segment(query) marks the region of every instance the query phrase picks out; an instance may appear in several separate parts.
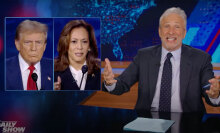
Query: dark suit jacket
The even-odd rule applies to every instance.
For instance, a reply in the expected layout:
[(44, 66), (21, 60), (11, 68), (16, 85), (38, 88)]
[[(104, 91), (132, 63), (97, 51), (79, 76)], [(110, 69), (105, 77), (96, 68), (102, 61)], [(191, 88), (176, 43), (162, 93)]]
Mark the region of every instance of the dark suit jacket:
[[(57, 82), (57, 77), (60, 76), (61, 78), (61, 90), (80, 90), (80, 89), (77, 84), (75, 80), (72, 75), (69, 67), (68, 67), (63, 71), (58, 71), (54, 72), (54, 77), (55, 77), (54, 81)], [(101, 85), (100, 76), (100, 71), (101, 70), (97, 71), (93, 74), (89, 74), (87, 75), (87, 79), (85, 87), (85, 90), (100, 90), (100, 83)]]
[[(22, 78), (19, 63), (18, 56), (14, 56), (6, 60), (6, 90), (24, 90), (23, 87)], [(41, 90), (53, 90), (53, 61), (50, 59), (42, 58), (40, 62), (41, 66)]]
[[(202, 100), (202, 96), (205, 96), (207, 103), (212, 104), (209, 100), (202, 87), (208, 83), (208, 80), (214, 77), (213, 68), (212, 69), (211, 59), (210, 55), (200, 50), (191, 47), (183, 44), (182, 49), (180, 65), (180, 96), (183, 112), (204, 112), (205, 108)], [(152, 102), (154, 97), (158, 75), (160, 65), (161, 55), (161, 45), (157, 45), (139, 50), (137, 56), (135, 56), (133, 61), (128, 67), (120, 76), (115, 79), (117, 79), (116, 88), (110, 93), (115, 94), (121, 94), (128, 91), (133, 84), (138, 81), (139, 82), (138, 87), (138, 97), (136, 105), (136, 109), (145, 110), (150, 110)]]

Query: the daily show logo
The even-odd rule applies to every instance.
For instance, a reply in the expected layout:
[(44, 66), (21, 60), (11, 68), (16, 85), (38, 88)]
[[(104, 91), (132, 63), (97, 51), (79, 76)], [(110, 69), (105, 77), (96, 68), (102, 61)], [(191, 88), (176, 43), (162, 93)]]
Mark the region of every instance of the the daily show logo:
[(25, 129), (25, 127), (20, 127), (16, 126), (17, 121), (0, 121), (0, 128), (2, 128), (2, 133), (24, 133)]

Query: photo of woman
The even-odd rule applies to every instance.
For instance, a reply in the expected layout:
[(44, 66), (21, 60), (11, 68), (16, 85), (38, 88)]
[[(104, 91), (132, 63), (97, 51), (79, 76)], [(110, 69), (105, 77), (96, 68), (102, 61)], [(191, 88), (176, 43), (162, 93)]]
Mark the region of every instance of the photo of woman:
[(100, 61), (98, 58), (98, 51), (96, 39), (94, 31), (93, 26), (82, 19), (78, 20), (72, 20), (67, 23), (64, 27), (60, 35), (57, 48), (58, 53), (58, 57), (54, 61), (54, 90), (100, 90)]

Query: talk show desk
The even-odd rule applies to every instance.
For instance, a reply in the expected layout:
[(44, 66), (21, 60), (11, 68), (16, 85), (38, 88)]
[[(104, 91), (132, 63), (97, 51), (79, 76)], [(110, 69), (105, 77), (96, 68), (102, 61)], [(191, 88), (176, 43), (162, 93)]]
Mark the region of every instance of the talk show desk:
[[(118, 109), (98, 107), (92, 107), (79, 105), (75, 105), (69, 112), (65, 112), (56, 115), (52, 118), (45, 121), (41, 121), (38, 125), (36, 123), (32, 131), (37, 131), (36, 132), (40, 131), (58, 133), (64, 132), (67, 133), (134, 133), (129, 131), (123, 131), (123, 127), (128, 123), (132, 121), (138, 117), (154, 118), (152, 115), (158, 112), (137, 111), (135, 110), (122, 109)], [(169, 114), (164, 114), (174, 116), (172, 120), (176, 121), (166, 133), (220, 133), (220, 114), (209, 114), (189, 113), (183, 114), (185, 113), (173, 113)], [(38, 119), (43, 119), (42, 117)], [(154, 117), (159, 118), (161, 117)], [(152, 125), (147, 125), (150, 126)]]

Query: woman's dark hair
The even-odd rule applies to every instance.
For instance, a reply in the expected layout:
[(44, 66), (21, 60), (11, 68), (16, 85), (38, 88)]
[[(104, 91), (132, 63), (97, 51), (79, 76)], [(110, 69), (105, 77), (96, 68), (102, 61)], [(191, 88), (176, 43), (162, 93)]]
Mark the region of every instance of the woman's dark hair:
[(60, 36), (57, 49), (58, 53), (58, 57), (55, 59), (54, 66), (54, 71), (64, 71), (69, 65), (70, 64), (68, 58), (68, 52), (70, 41), (71, 31), (75, 28), (83, 27), (84, 28), (88, 31), (89, 40), (90, 50), (87, 54), (86, 59), (87, 64), (88, 68), (88, 74), (90, 74), (94, 73), (95, 70), (99, 70), (100, 68), (98, 64), (99, 64), (98, 55), (98, 51), (97, 47), (96, 40), (93, 27), (89, 24), (83, 20), (73, 20), (69, 22), (68, 22), (63, 29)]

